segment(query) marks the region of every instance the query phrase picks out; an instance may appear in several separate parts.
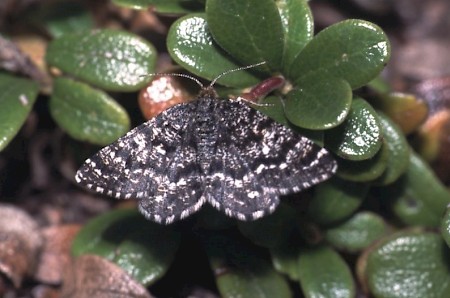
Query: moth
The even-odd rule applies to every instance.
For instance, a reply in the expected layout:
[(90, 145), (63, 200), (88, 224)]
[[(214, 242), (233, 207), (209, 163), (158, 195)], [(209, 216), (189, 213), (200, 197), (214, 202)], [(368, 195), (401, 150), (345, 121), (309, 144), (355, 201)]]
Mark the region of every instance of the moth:
[(207, 87), (203, 87), (201, 82), (193, 78), (202, 88), (195, 101), (179, 104), (164, 111), (154, 118), (138, 126), (116, 141), (85, 161), (76, 174), (77, 183), (95, 192), (121, 199), (138, 199), (140, 212), (148, 219), (159, 223), (168, 224), (187, 217), (197, 211), (207, 202), (227, 215), (242, 220), (255, 220), (273, 212), (279, 203), (281, 195), (298, 192), (329, 178), (336, 172), (337, 164), (329, 152), (293, 130), (275, 121), (252, 107), (242, 99), (220, 99), (212, 86), (218, 78), (227, 73), (260, 65), (261, 63), (225, 72), (218, 77)]

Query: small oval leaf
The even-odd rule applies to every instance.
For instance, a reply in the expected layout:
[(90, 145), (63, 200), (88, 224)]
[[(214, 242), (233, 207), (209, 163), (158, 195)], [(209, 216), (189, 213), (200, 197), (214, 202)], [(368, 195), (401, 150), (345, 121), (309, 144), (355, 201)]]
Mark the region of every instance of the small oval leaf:
[(343, 180), (336, 177), (334, 177), (329, 180), (322, 183), (316, 186), (314, 196), (308, 207), (308, 216), (315, 222), (322, 225), (327, 225), (341, 220), (349, 216), (358, 209), (366, 197), (369, 190), (369, 185), (366, 183), (357, 183)]
[(409, 225), (421, 225), (429, 227), (438, 227), (441, 223), (441, 218), (445, 211), (448, 204), (450, 204), (450, 195), (447, 189), (439, 180), (430, 168), (415, 152), (411, 151), (408, 169), (406, 173), (396, 182), (388, 187), (382, 188), (381, 196), (386, 199), (392, 202), (393, 211), (402, 222)]
[(362, 160), (372, 158), (380, 149), (382, 144), (381, 131), (381, 125), (376, 112), (366, 101), (361, 98), (355, 98), (352, 103), (349, 115), (341, 125), (325, 133), (325, 144), (327, 148), (342, 158), (350, 160)]
[(346, 221), (339, 225), (326, 230), (325, 234), (325, 238), (329, 244), (338, 249), (347, 251), (348, 252), (357, 252), (364, 249), (387, 233), (387, 226), (383, 218), (372, 212), (359, 212)]
[(276, 247), (270, 248), (271, 258), (272, 256), (272, 263), (275, 269), (279, 272), (287, 275), (292, 280), (298, 281), (299, 277), (298, 268), (298, 259), (299, 255), (300, 247), (299, 243), (291, 243), (296, 241), (290, 241), (280, 246)]
[(280, 69), (282, 60), (283, 46), (283, 31), (280, 14), (273, 0), (208, 0), (206, 4), (207, 21), (212, 34), (217, 43), (227, 52), (239, 61), (244, 65), (248, 65), (266, 61), (270, 69), (275, 70)]
[(287, 94), (287, 98), (285, 104), (285, 113), (287, 118), (294, 124), (300, 127), (317, 130), (330, 129), (342, 123), (345, 119), (350, 110), (352, 99), (352, 92), (350, 87), (344, 80), (336, 79), (329, 79), (325, 80), (312, 80), (296, 88)]
[(412, 232), (401, 232), (386, 238), (377, 244), (369, 253), (367, 257), (364, 278), (367, 283), (371, 293), (376, 297), (396, 298), (405, 297), (450, 297), (449, 251), (440, 235), (430, 232), (414, 231)]
[(85, 225), (76, 237), (72, 246), (72, 252), (76, 257), (85, 254), (93, 254), (101, 256), (112, 261), (118, 265), (131, 275), (135, 279), (147, 286), (153, 283), (164, 275), (172, 262), (180, 242), (180, 235), (173, 227), (163, 226), (147, 221), (136, 209), (118, 209), (99, 216), (93, 219)]
[(283, 58), (283, 70), (286, 74), (291, 67), (292, 63), (301, 51), (313, 37), (314, 33), (314, 25), (312, 13), (306, 0), (279, 0), (275, 2), (278, 8), (281, 18), (285, 39)]
[(113, 0), (114, 4), (135, 9), (140, 9), (144, 10), (150, 8), (158, 13), (165, 14), (182, 14), (201, 10), (204, 7), (198, 1), (194, 0)]
[(399, 126), (405, 135), (407, 135), (417, 130), (421, 124), (425, 121), (429, 112), (429, 108), (426, 102), (419, 98), (415, 95), (411, 94), (396, 92), (386, 92), (388, 93), (383, 93), (376, 97), (371, 99), (370, 103), (377, 109), (381, 110), (384, 113), (395, 123)]
[(365, 182), (372, 181), (380, 177), (384, 173), (386, 169), (389, 156), (389, 152), (386, 145), (383, 145), (382, 147), (374, 157), (360, 161), (352, 161), (347, 159), (335, 158), (338, 163), (338, 169), (337, 176), (343, 179), (356, 182)]
[(211, 266), (216, 275), (216, 281), (221, 297), (227, 298), (236, 297), (248, 298), (259, 297), (273, 297), (288, 298), (292, 296), (290, 289), (286, 280), (277, 272), (272, 267), (269, 261), (259, 254), (257, 249), (249, 245), (244, 245), (245, 242), (239, 241), (228, 236), (216, 234), (211, 234), (204, 239), (207, 253), (210, 261)]
[(355, 297), (355, 284), (348, 266), (339, 254), (332, 249), (324, 246), (300, 250), (298, 266), (299, 274), (299, 278), (303, 293), (307, 297), (328, 297), (351, 298)]
[(300, 134), (310, 139), (322, 147), (324, 142), (324, 135), (323, 131), (319, 130), (310, 130), (299, 127), (292, 124), (287, 118), (284, 111), (284, 104), (281, 98), (277, 96), (269, 96), (262, 99), (258, 104), (253, 106), (253, 107), (266, 115), (276, 121), (294, 130)]
[[(205, 18), (205, 14), (191, 14), (175, 21), (169, 31), (167, 39), (167, 45), (169, 53), (174, 60), (180, 65), (191, 72), (208, 80), (212, 80), (225, 71), (238, 68), (241, 65), (236, 64), (213, 40), (208, 28)], [(235, 87), (245, 87), (256, 84), (259, 79), (247, 71), (239, 71), (224, 76), (218, 80), (219, 84)]]
[(34, 82), (28, 79), (18, 78), (4, 73), (0, 73), (0, 123), (0, 151), (4, 149), (18, 132), (20, 128), (23, 124), (32, 108), (38, 93), (38, 85)]
[(52, 37), (57, 38), (65, 34), (69, 34), (75, 32), (85, 31), (86, 32), (92, 29), (94, 25), (94, 21), (92, 16), (81, 3), (75, 2), (55, 2), (51, 4), (43, 6), (43, 13), (39, 15), (39, 20), (45, 26)]
[(89, 33), (84, 32), (80, 33), (66, 34), (50, 43), (47, 51), (46, 58), (48, 64), (91, 84), (107, 90), (116, 91), (133, 91), (138, 90), (143, 87), (151, 79), (148, 74), (153, 73), (156, 60), (156, 52), (153, 46), (139, 36), (122, 31), (112, 30), (97, 30)]
[(408, 169), (410, 149), (407, 141), (400, 129), (395, 123), (382, 113), (378, 114), (382, 130), (382, 134), (386, 144), (387, 150), (389, 151), (386, 169), (382, 176), (378, 178), (375, 182), (378, 185), (386, 185), (392, 183), (400, 177)]
[(450, 247), (450, 206), (447, 206), (447, 210), (442, 221), (441, 228), (441, 234), (443, 235), (444, 239), (449, 247)]
[(303, 81), (311, 81), (308, 77), (321, 75), (323, 80), (327, 77), (340, 78), (346, 80), (353, 89), (363, 86), (378, 75), (389, 59), (390, 55), (390, 45), (387, 36), (379, 27), (372, 23), (361, 20), (346, 20), (326, 28), (314, 37), (297, 57), (292, 64), (288, 77), (301, 86)]
[(116, 140), (127, 132), (130, 126), (130, 121), (127, 112), (116, 102), (104, 92), (92, 88), (88, 85), (65, 78), (60, 77), (54, 80), (54, 89), (50, 101), (50, 111), (52, 116), (59, 125), (71, 136), (76, 139), (90, 142), (94, 144), (103, 145), (109, 144)]

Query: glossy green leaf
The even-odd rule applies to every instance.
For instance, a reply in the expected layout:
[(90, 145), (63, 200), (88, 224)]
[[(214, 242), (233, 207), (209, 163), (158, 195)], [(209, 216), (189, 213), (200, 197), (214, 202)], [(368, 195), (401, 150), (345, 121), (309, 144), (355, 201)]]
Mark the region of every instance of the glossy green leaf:
[(201, 10), (203, 7), (198, 1), (194, 0), (112, 0), (117, 5), (118, 5), (135, 9), (148, 9), (149, 7), (153, 10), (158, 13), (169, 14), (180, 14), (192, 12)]
[(287, 205), (280, 204), (273, 214), (264, 217), (256, 221), (244, 222), (239, 222), (238, 227), (241, 233), (255, 244), (269, 248), (279, 246), (286, 241), (294, 230), (296, 219), (296, 211)]
[(284, 40), (285, 40), (283, 56), (283, 70), (287, 73), (290, 68), (292, 63), (300, 52), (313, 37), (314, 33), (314, 24), (312, 14), (306, 0), (279, 0), (275, 2), (278, 8), (281, 18), (284, 34)]
[(44, 6), (45, 11), (43, 11), (41, 18), (40, 16), (41, 21), (53, 37), (57, 38), (65, 34), (69, 34), (75, 32), (79, 32), (83, 31), (87, 32), (94, 27), (94, 21), (91, 15), (80, 3), (63, 1), (65, 2), (56, 2), (52, 5)]
[(330, 248), (323, 246), (300, 251), (298, 267), (300, 284), (305, 297), (309, 298), (316, 297), (337, 297), (342, 298), (346, 297), (351, 298), (355, 297), (355, 284), (348, 266), (339, 254)]
[(72, 247), (72, 255), (77, 256), (84, 254), (93, 254), (102, 256), (112, 261), (118, 265), (131, 275), (135, 279), (147, 286), (153, 283), (164, 275), (168, 269), (174, 257), (180, 241), (180, 234), (171, 227), (159, 225), (148, 221), (136, 209), (118, 209), (104, 214), (93, 219), (85, 225), (75, 238)]
[(450, 247), (450, 206), (447, 206), (447, 210), (442, 220), (441, 227), (441, 233), (448, 246)]
[(268, 96), (261, 100), (261, 101), (258, 105), (254, 105), (253, 107), (271, 118), (276, 121), (294, 130), (300, 134), (310, 139), (319, 145), (323, 147), (324, 139), (324, 135), (323, 131), (317, 130), (310, 130), (299, 127), (292, 124), (286, 117), (284, 110), (284, 105), (281, 98), (274, 96)]
[(206, 4), (206, 9), (208, 25), (215, 40), (223, 49), (239, 61), (244, 65), (248, 65), (266, 61), (269, 68), (273, 70), (279, 70), (281, 65), (284, 44), (283, 35), (283, 29), (280, 15), (274, 1), (272, 0), (208, 0)]
[(366, 183), (357, 183), (343, 180), (336, 177), (331, 178), (331, 179), (316, 186), (313, 198), (308, 207), (308, 216), (315, 222), (322, 225), (328, 225), (348, 217), (359, 208), (366, 197), (369, 190), (369, 185)]
[(55, 121), (72, 137), (76, 139), (90, 142), (94, 144), (103, 145), (109, 144), (116, 140), (127, 132), (130, 126), (130, 121), (127, 113), (117, 102), (104, 92), (92, 88), (88, 85), (65, 78), (60, 77), (54, 80), (54, 89), (50, 101), (50, 112)]
[(387, 226), (383, 218), (372, 212), (361, 212), (357, 213), (346, 221), (334, 227), (327, 229), (325, 233), (325, 238), (328, 243), (334, 247), (349, 252), (356, 252), (364, 249), (383, 236), (387, 233)]
[(367, 263), (364, 274), (367, 283), (370, 290), (374, 297), (384, 298), (423, 297), (437, 297), (441, 298), (450, 297), (450, 267), (449, 260), (450, 256), (449, 251), (440, 235), (431, 232), (416, 231), (412, 232), (401, 232), (387, 238), (379, 243), (372, 249), (367, 258)]
[[(169, 31), (167, 39), (167, 47), (170, 55), (177, 63), (192, 73), (207, 79), (212, 80), (225, 71), (238, 68), (241, 65), (236, 64), (223, 50), (219, 48), (210, 35), (204, 14), (191, 14), (181, 18), (174, 22)], [(219, 79), (218, 83), (228, 86), (239, 87), (245, 87), (256, 84), (259, 81), (257, 77), (253, 75), (248, 71), (244, 70), (228, 74)]]
[(359, 161), (353, 161), (345, 159), (340, 158), (336, 158), (338, 165), (338, 169), (337, 176), (343, 179), (356, 182), (363, 182), (372, 181), (380, 177), (386, 170), (389, 156), (389, 152), (387, 148), (387, 145), (383, 145), (374, 157), (365, 160)]
[(34, 82), (28, 79), (18, 78), (4, 73), (0, 73), (0, 147), (0, 151), (4, 149), (14, 137), (16, 135), (23, 124), (32, 108), (38, 93), (38, 85)]
[(345, 119), (350, 110), (352, 99), (352, 92), (350, 86), (344, 81), (340, 79), (328, 79), (326, 80), (312, 80), (306, 84), (296, 88), (287, 94), (287, 98), (285, 104), (285, 113), (287, 118), (294, 124), (300, 127), (319, 130), (332, 128), (342, 123)]
[(421, 225), (431, 227), (437, 227), (441, 225), (441, 219), (445, 211), (448, 204), (450, 204), (450, 193), (435, 175), (428, 165), (415, 153), (411, 151), (407, 172), (398, 181), (386, 188), (381, 188), (381, 196), (393, 203), (392, 204), (393, 211), (402, 222), (409, 225)]
[(236, 239), (215, 233), (205, 238), (205, 246), (212, 269), (216, 274), (216, 283), (221, 296), (225, 298), (230, 297), (247, 297), (251, 298), (256, 297), (293, 297), (290, 289), (285, 279), (273, 269), (269, 261), (260, 254), (257, 249), (251, 246), (244, 245), (241, 239)]
[(127, 32), (115, 30), (97, 30), (89, 33), (83, 32), (70, 34), (66, 34), (50, 43), (47, 50), (46, 59), (48, 64), (91, 84), (107, 90), (116, 91), (133, 91), (138, 90), (144, 86), (151, 79), (148, 74), (153, 73), (156, 60), (156, 52), (153, 46), (145, 40), (136, 35)]
[(379, 113), (378, 117), (382, 128), (382, 134), (386, 144), (386, 147), (389, 152), (388, 154), (387, 167), (382, 176), (375, 181), (377, 185), (386, 185), (392, 183), (400, 177), (407, 170), (409, 163), (409, 159), (410, 149), (407, 141), (401, 130), (395, 123), (382, 113)]
[(297, 57), (292, 64), (289, 74), (290, 78), (299, 85), (304, 86), (303, 82), (310, 82), (309, 76), (319, 77), (322, 82), (328, 78), (340, 78), (346, 80), (353, 89), (363, 86), (378, 75), (389, 59), (390, 55), (390, 46), (386, 35), (379, 27), (372, 23), (361, 20), (346, 20), (328, 27), (315, 36)]
[(379, 75), (369, 82), (367, 83), (367, 87), (374, 91), (378, 94), (386, 94), (392, 91), (392, 89), (390, 85), (386, 79), (381, 75)]
[(301, 247), (300, 247), (299, 243), (291, 243), (291, 241), (279, 246), (270, 248), (270, 251), (272, 259), (272, 263), (275, 269), (279, 272), (287, 275), (292, 280), (298, 281), (299, 277), (298, 266), (298, 260)]
[(342, 158), (350, 160), (363, 160), (371, 158), (380, 150), (382, 143), (382, 134), (381, 125), (376, 112), (366, 101), (361, 98), (355, 98), (352, 103), (350, 112), (344, 122), (339, 126), (331, 130), (325, 132), (325, 143), (327, 148)]

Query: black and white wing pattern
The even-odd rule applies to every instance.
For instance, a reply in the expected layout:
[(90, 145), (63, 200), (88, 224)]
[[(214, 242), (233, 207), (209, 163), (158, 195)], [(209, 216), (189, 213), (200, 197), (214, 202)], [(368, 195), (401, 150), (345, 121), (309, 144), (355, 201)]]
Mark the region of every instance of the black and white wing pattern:
[(135, 128), (114, 143), (102, 149), (96, 154), (86, 161), (76, 174), (76, 181), (81, 185), (96, 192), (119, 198), (127, 199), (131, 198), (139, 200), (139, 209), (148, 219), (158, 222), (168, 224), (175, 220), (185, 217), (198, 210), (205, 201), (202, 197), (203, 179), (197, 162), (196, 147), (192, 142), (193, 138), (190, 126), (192, 122), (193, 113), (191, 104), (181, 104), (163, 112), (155, 118)]
[(211, 164), (210, 185), (206, 192), (208, 201), (214, 206), (229, 215), (243, 220), (256, 219), (272, 212), (279, 203), (279, 195), (287, 194), (300, 191), (329, 178), (336, 172), (337, 164), (328, 152), (305, 137), (278, 123), (239, 100), (222, 100), (217, 106), (218, 121), (220, 125), (217, 129), (219, 134), (214, 162)]
[(310, 140), (281, 125), (239, 100), (220, 100), (212, 93), (205, 90), (195, 102), (178, 105), (167, 110), (151, 120), (137, 127), (114, 143), (104, 148), (85, 162), (76, 175), (76, 182), (96, 192), (119, 198), (139, 200), (139, 210), (150, 220), (167, 224), (192, 214), (207, 202), (228, 215), (243, 220), (254, 220), (274, 211), (279, 202), (280, 195), (296, 192), (325, 180), (335, 173), (337, 166), (330, 154)]

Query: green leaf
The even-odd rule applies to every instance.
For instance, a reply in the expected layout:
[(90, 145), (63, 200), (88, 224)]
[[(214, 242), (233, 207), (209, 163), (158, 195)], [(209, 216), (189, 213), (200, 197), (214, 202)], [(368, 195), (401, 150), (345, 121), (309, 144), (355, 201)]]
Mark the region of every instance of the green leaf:
[(192, 12), (201, 10), (204, 7), (198, 1), (194, 0), (113, 0), (113, 3), (120, 6), (127, 7), (135, 9), (140, 9), (144, 10), (150, 7), (157, 13), (168, 14), (180, 14)]
[(314, 24), (312, 14), (306, 0), (279, 0), (275, 2), (278, 8), (281, 18), (284, 34), (284, 41), (285, 39), (283, 58), (283, 69), (286, 74), (290, 68), (292, 63), (301, 51), (313, 37), (314, 33)]
[(352, 160), (363, 160), (371, 158), (380, 150), (382, 144), (381, 125), (376, 112), (366, 101), (361, 98), (355, 98), (352, 103), (349, 115), (341, 125), (325, 133), (325, 143), (327, 148), (342, 158)]
[(34, 82), (28, 79), (18, 78), (4, 73), (0, 73), (0, 151), (4, 149), (14, 137), (16, 135), (23, 124), (32, 108), (38, 93), (38, 85)]
[(89, 33), (83, 32), (70, 34), (66, 34), (50, 43), (47, 51), (46, 58), (48, 64), (91, 84), (107, 90), (116, 91), (133, 91), (138, 90), (144, 86), (151, 78), (147, 75), (154, 72), (154, 68), (156, 60), (156, 52), (153, 46), (145, 40), (135, 35), (123, 31), (109, 30), (97, 30)]
[(275, 269), (279, 272), (287, 275), (291, 279), (297, 281), (299, 280), (298, 264), (298, 260), (300, 249), (299, 243), (294, 243), (288, 242), (283, 245), (275, 247), (270, 248), (270, 251), (272, 259), (272, 263)]
[(212, 234), (205, 238), (205, 246), (213, 272), (216, 272), (216, 283), (221, 296), (225, 298), (230, 297), (247, 297), (251, 298), (256, 297), (293, 297), (290, 289), (285, 279), (273, 269), (269, 261), (260, 255), (258, 251), (254, 247), (245, 245), (242, 241), (216, 233)]
[(40, 20), (54, 38), (67, 34), (75, 32), (88, 31), (94, 27), (94, 21), (92, 17), (86, 9), (80, 3), (63, 1), (65, 2), (57, 2), (52, 5), (44, 6), (45, 11), (41, 14)]
[(133, 278), (147, 286), (153, 283), (164, 275), (168, 269), (174, 257), (180, 241), (180, 234), (172, 228), (147, 221), (136, 209), (118, 209), (104, 214), (93, 219), (85, 225), (75, 238), (72, 247), (72, 253), (75, 257), (84, 254), (93, 254), (105, 257), (118, 265), (131, 275)]
[(369, 190), (369, 185), (366, 183), (357, 183), (343, 180), (336, 177), (334, 177), (329, 180), (316, 186), (314, 196), (308, 207), (308, 216), (315, 222), (322, 225), (328, 225), (348, 217), (357, 210), (364, 200)]
[(244, 65), (248, 65), (266, 61), (270, 69), (275, 70), (281, 69), (282, 58), (284, 43), (283, 36), (284, 38), (280, 14), (273, 0), (207, 0), (206, 9), (208, 25), (215, 40), (224, 50), (239, 61)]
[(294, 124), (303, 128), (320, 130), (334, 127), (342, 123), (345, 119), (350, 110), (352, 99), (352, 92), (350, 86), (342, 79), (331, 79), (324, 80), (311, 80), (308, 83), (296, 88), (287, 94), (287, 98), (285, 104), (285, 109), (286, 117)]
[(90, 142), (94, 144), (103, 145), (109, 144), (116, 140), (123, 135), (129, 130), (130, 122), (127, 112), (107, 94), (99, 90), (93, 89), (88, 85), (65, 78), (60, 77), (54, 80), (54, 89), (50, 101), (50, 111), (52, 116), (59, 125), (71, 136), (76, 139)]
[(238, 228), (243, 235), (254, 243), (267, 248), (279, 246), (287, 240), (294, 229), (296, 221), (296, 211), (287, 205), (280, 204), (273, 214), (267, 216), (252, 222), (238, 222)]
[(382, 75), (379, 75), (369, 82), (367, 83), (367, 87), (374, 91), (378, 94), (387, 94), (392, 91), (392, 89), (390, 85), (385, 78), (384, 79)]
[(340, 158), (336, 158), (338, 165), (338, 169), (337, 176), (343, 179), (356, 182), (365, 182), (372, 181), (380, 177), (386, 170), (389, 156), (389, 152), (387, 148), (387, 145), (383, 145), (381, 149), (377, 153), (374, 157), (365, 160), (359, 161), (353, 161), (345, 159)]
[(398, 179), (401, 175), (405, 173), (408, 167), (410, 150), (407, 140), (398, 126), (386, 116), (379, 112), (379, 118), (382, 129), (382, 134), (385, 141), (387, 150), (389, 151), (387, 163), (387, 167), (383, 175), (374, 182), (379, 185), (386, 185), (392, 183)]
[(325, 231), (325, 238), (329, 244), (341, 250), (344, 250), (348, 252), (357, 252), (364, 249), (387, 233), (387, 226), (385, 223), (383, 218), (372, 212), (359, 212), (343, 223)]
[(323, 131), (317, 130), (310, 130), (299, 127), (292, 124), (286, 117), (284, 110), (284, 105), (281, 98), (277, 96), (269, 96), (262, 99), (257, 105), (253, 105), (253, 107), (266, 115), (276, 121), (294, 130), (300, 134), (310, 139), (319, 145), (323, 147), (324, 140), (324, 135)]
[(447, 206), (447, 210), (442, 220), (441, 229), (441, 233), (445, 241), (450, 248), (450, 206)]
[(393, 211), (402, 222), (409, 225), (421, 225), (429, 227), (437, 227), (441, 225), (441, 220), (442, 216), (445, 212), (447, 206), (450, 202), (450, 194), (444, 185), (441, 183), (432, 170), (417, 154), (411, 151), (408, 169), (406, 173), (396, 182), (388, 187), (380, 189), (382, 197), (392, 202)]
[(364, 274), (370, 290), (374, 297), (386, 298), (415, 297), (450, 297), (450, 280), (449, 251), (440, 235), (430, 232), (414, 231), (412, 232), (401, 232), (387, 238), (376, 245), (369, 254), (367, 258), (367, 263)]
[[(230, 57), (219, 48), (210, 35), (204, 14), (198, 14), (191, 14), (175, 21), (169, 31), (167, 39), (167, 47), (170, 55), (178, 64), (192, 73), (207, 79), (212, 80), (225, 71), (241, 67), (229, 58)], [(245, 87), (256, 84), (259, 79), (247, 71), (238, 71), (222, 77), (218, 82), (223, 85), (237, 87)]]
[(392, 93), (379, 94), (378, 96), (371, 98), (370, 102), (372, 106), (386, 114), (390, 119), (399, 126), (405, 135), (415, 132), (428, 116), (429, 108), (425, 101), (412, 94), (397, 92), (390, 92)]
[(372, 23), (361, 20), (346, 20), (328, 27), (315, 36), (297, 57), (292, 64), (289, 74), (289, 76), (297, 85), (304, 86), (303, 82), (310, 82), (309, 76), (316, 77), (323, 81), (331, 77), (345, 79), (353, 89), (363, 86), (378, 75), (389, 59), (390, 55), (390, 46), (386, 35), (379, 27)]
[(305, 297), (338, 297), (342, 298), (347, 297), (351, 298), (355, 297), (355, 284), (348, 266), (339, 254), (327, 247), (323, 246), (300, 251), (298, 267), (300, 284)]

